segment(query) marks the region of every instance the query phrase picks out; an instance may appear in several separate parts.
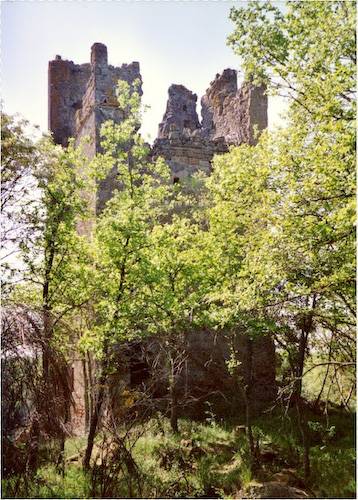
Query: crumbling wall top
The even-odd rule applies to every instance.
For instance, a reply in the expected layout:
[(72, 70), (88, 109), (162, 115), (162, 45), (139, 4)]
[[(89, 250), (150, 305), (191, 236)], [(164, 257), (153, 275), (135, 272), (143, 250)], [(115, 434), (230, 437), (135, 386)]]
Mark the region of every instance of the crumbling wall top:
[(162, 123), (160, 123), (158, 131), (158, 138), (168, 138), (171, 131), (176, 130), (178, 134), (182, 134), (189, 135), (201, 128), (198, 116), (196, 110), (197, 95), (192, 92), (182, 85), (172, 84), (168, 91), (168, 98), (166, 111), (163, 117)]
[[(222, 121), (222, 117), (224, 109), (224, 102), (229, 96), (233, 97), (237, 92), (237, 74), (235, 70), (229, 69), (225, 69), (221, 75), (217, 74), (215, 78), (211, 83), (205, 94), (201, 100), (203, 133), (206, 138), (215, 138), (217, 135), (216, 131), (218, 123)], [(225, 131), (221, 131), (221, 135), (225, 136)]]
[(91, 48), (91, 65), (93, 66), (97, 65), (106, 67), (108, 64), (108, 59), (107, 48), (104, 44), (100, 43), (94, 43)]
[[(94, 43), (91, 48), (91, 62), (80, 65), (75, 64), (71, 61), (64, 60), (57, 54), (55, 60), (49, 62), (49, 128), (53, 133), (53, 137), (55, 142), (64, 146), (68, 146), (68, 140), (71, 136), (78, 140), (85, 134), (95, 138), (95, 143), (92, 155), (98, 150), (97, 137), (101, 123), (109, 119), (123, 120), (122, 113), (118, 112), (118, 103), (116, 93), (119, 79), (127, 81), (131, 86), (136, 79), (141, 79), (139, 63), (135, 62), (117, 67), (108, 65), (107, 47), (101, 43)], [(94, 121), (92, 116), (96, 109), (102, 116)], [(142, 93), (141, 86), (138, 92)]]

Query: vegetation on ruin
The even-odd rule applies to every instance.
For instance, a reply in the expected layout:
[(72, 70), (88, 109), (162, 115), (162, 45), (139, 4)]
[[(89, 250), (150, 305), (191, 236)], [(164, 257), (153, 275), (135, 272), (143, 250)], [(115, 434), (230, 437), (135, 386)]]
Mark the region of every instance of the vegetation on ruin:
[[(345, 498), (355, 497), (355, 269), (355, 2), (315, 2), (289, 2), (287, 15), (269, 2), (251, 2), (243, 8), (232, 8), (231, 17), (236, 27), (228, 42), (241, 59), (248, 80), (267, 84), (268, 92), (284, 95), (289, 103), (284, 127), (261, 134), (257, 146), (241, 145), (214, 159), (212, 175), (170, 185), (170, 171), (161, 159), (152, 164), (138, 130), (142, 109), (138, 91), (124, 82), (119, 83), (119, 104), (126, 116), (121, 124), (106, 123), (102, 128), (103, 152), (89, 162), (80, 149), (55, 147), (48, 137), (35, 144), (25, 133), (26, 123), (4, 114), (2, 123), (4, 246), (17, 260), (6, 259), (3, 286), (3, 346), (6, 353), (3, 405), (3, 497), (15, 498), (137, 497), (142, 498), (230, 498), (263, 496), (277, 483), (306, 492), (306, 496)], [(185, 332), (205, 326), (226, 330), (235, 337), (248, 336), (250, 342), (259, 336), (271, 334), (277, 349), (278, 396), (272, 407), (257, 415), (249, 386), (239, 375), (235, 348), (228, 364), (244, 402), (235, 419), (218, 417), (218, 408), (209, 400), (204, 422), (179, 419), (177, 409), (181, 396), (177, 382), (185, 355)], [(169, 391), (168, 405), (158, 413), (146, 391), (122, 391), (120, 412), (100, 425), (108, 381), (114, 370), (117, 345), (150, 335), (161, 339)], [(86, 387), (86, 415), (89, 431), (85, 439), (69, 437), (71, 397), (70, 382), (61, 370), (75, 352), (80, 360), (92, 355), (96, 368), (95, 384)], [(102, 212), (94, 216), (95, 187), (115, 166), (120, 184)], [(31, 349), (31, 357), (18, 355), (21, 346)]]

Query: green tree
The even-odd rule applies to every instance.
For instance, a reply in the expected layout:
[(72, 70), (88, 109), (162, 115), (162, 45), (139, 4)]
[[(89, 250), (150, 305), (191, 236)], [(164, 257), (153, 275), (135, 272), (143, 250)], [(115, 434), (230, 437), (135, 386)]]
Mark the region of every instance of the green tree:
[(100, 372), (98, 376), (98, 394), (91, 419), (84, 465), (88, 469), (95, 436), (104, 400), (108, 376), (112, 369), (112, 359), (113, 347), (118, 343), (147, 333), (145, 304), (143, 300), (143, 267), (150, 273), (147, 250), (151, 245), (150, 236), (155, 226), (161, 223), (165, 210), (168, 193), (169, 171), (161, 160), (151, 164), (148, 160), (148, 150), (144, 146), (144, 142), (137, 132), (141, 114), (140, 96), (135, 87), (131, 89), (127, 83), (120, 80), (118, 90), (119, 106), (125, 111), (126, 117), (119, 125), (107, 121), (101, 129), (103, 153), (97, 155), (94, 161), (97, 171), (104, 173), (116, 170), (119, 186), (95, 221), (91, 237), (95, 258), (93, 292), (95, 298), (93, 302), (94, 320), (92, 328), (82, 340), (83, 349), (93, 349), (100, 363)]
[[(91, 184), (86, 180), (85, 167), (88, 161), (81, 152), (70, 147), (65, 149), (54, 145), (48, 137), (44, 137), (35, 144), (22, 136), (23, 129), (16, 128), (15, 133), (7, 130), (5, 146), (3, 153), (6, 194), (6, 202), (12, 207), (16, 221), (13, 232), (13, 243), (18, 249), (21, 260), (18, 273), (19, 283), (10, 282), (12, 286), (4, 301), (11, 314), (16, 315), (19, 311), (28, 318), (27, 325), (31, 330), (31, 317), (36, 318), (36, 343), (41, 346), (41, 357), (42, 367), (40, 376), (41, 386), (36, 389), (43, 395), (38, 399), (40, 419), (51, 421), (56, 402), (61, 401), (61, 414), (57, 416), (63, 451), (66, 425), (70, 417), (69, 377), (59, 375), (62, 368), (65, 372), (68, 368), (53, 361), (56, 353), (62, 352), (56, 360), (63, 362), (63, 356), (69, 353), (73, 339), (73, 314), (89, 300), (87, 287), (89, 258), (87, 238), (79, 236), (76, 230), (77, 225), (88, 216), (87, 202), (83, 198), (84, 190), (91, 190)], [(16, 167), (24, 176), (17, 180)], [(27, 337), (31, 338), (31, 332), (26, 332)], [(19, 139), (18, 146), (12, 142)]]
[[(187, 357), (188, 334), (205, 326), (210, 326), (210, 318), (206, 298), (214, 277), (211, 271), (211, 261), (210, 248), (207, 244), (207, 236), (193, 213), (181, 211), (171, 217), (169, 221), (154, 228), (152, 235), (152, 245), (149, 257), (151, 264), (151, 279), (146, 281), (146, 300), (148, 315), (148, 324), (153, 335), (160, 339), (162, 347), (165, 352), (168, 370), (171, 426), (174, 432), (178, 432), (178, 408), (181, 404), (185, 404), (184, 395), (180, 393), (179, 377), (183, 371), (185, 361)], [(187, 208), (191, 199), (178, 188), (177, 199), (181, 205), (184, 200)]]
[(252, 78), (256, 82), (266, 82), (270, 91), (288, 97), (291, 101), (291, 115), (294, 109), (299, 113), (307, 113), (311, 120), (323, 121), (340, 120), (354, 121), (356, 45), (356, 2), (348, 0), (327, 2), (313, 1), (287, 1), (288, 12), (284, 14), (281, 9), (267, 1), (263, 2), (252, 1), (245, 8), (232, 8), (230, 18), (235, 24), (234, 31), (227, 42), (240, 57), (247, 78)]
[(3, 272), (2, 289), (4, 293), (14, 282), (18, 277), (16, 271), (16, 257), (19, 251), (18, 242), (21, 233), (26, 232), (26, 221), (22, 215), (24, 205), (29, 202), (30, 194), (38, 186), (34, 174), (36, 165), (39, 161), (39, 153), (32, 135), (28, 134), (29, 124), (25, 119), (5, 113), (1, 113), (1, 150), (2, 154), (1, 171), (1, 222), (2, 260)]
[[(83, 195), (83, 191), (92, 189), (84, 176), (78, 173), (88, 161), (80, 151), (69, 148), (54, 147), (49, 139), (44, 139), (39, 146), (41, 160), (36, 168), (35, 175), (37, 182), (37, 195), (27, 207), (23, 215), (27, 220), (27, 232), (21, 236), (19, 244), (24, 264), (22, 274), (24, 283), (17, 289), (15, 296), (37, 309), (42, 311), (44, 324), (44, 342), (51, 342), (55, 326), (66, 319), (66, 314), (75, 310), (88, 300), (85, 290), (86, 273), (83, 269), (88, 259), (87, 238), (78, 234), (76, 228), (80, 221), (89, 217), (88, 207)], [(45, 373), (48, 368), (45, 353), (43, 359)], [(83, 288), (74, 286), (81, 281)]]
[(337, 327), (337, 307), (348, 321), (347, 328), (351, 328), (354, 311), (353, 247), (354, 243), (355, 191), (355, 69), (356, 53), (355, 30), (355, 2), (288, 2), (289, 11), (284, 15), (269, 2), (251, 2), (247, 9), (232, 9), (231, 16), (237, 27), (228, 42), (242, 58), (248, 77), (265, 81), (271, 91), (283, 92), (290, 100), (286, 131), (278, 132), (278, 142), (269, 146), (274, 155), (275, 184), (270, 184), (279, 195), (280, 202), (273, 212), (279, 224), (273, 224), (277, 248), (286, 248), (285, 264), (292, 260), (294, 270), (300, 270), (301, 284), (307, 275), (307, 288), (314, 281), (316, 290), (324, 290), (326, 295), (334, 290), (336, 305), (322, 311), (322, 320), (333, 332)]
[(3, 203), (2, 209), (10, 216), (4, 220), (5, 231), (12, 231), (11, 242), (20, 254), (20, 262), (18, 272), (20, 282), (9, 296), (9, 300), (23, 301), (28, 307), (32, 307), (43, 314), (45, 337), (51, 340), (53, 327), (50, 316), (56, 316), (58, 322), (65, 318), (67, 312), (76, 308), (83, 298), (69, 283), (80, 282), (86, 274), (82, 275), (78, 264), (85, 263), (88, 253), (85, 249), (87, 238), (81, 237), (76, 230), (81, 221), (87, 219), (90, 213), (84, 194), (93, 191), (90, 168), (87, 158), (83, 155), (80, 149), (74, 150), (72, 146), (66, 149), (53, 145), (52, 140), (45, 136), (36, 142), (26, 136), (25, 129), (29, 124), (25, 121), (17, 122), (11, 117), (4, 115), (2, 126), (3, 143), (2, 147)]
[[(256, 148), (243, 147), (233, 149), (229, 154), (215, 160), (214, 173), (209, 182), (215, 202), (211, 215), (212, 226), (218, 225), (225, 232), (227, 244), (232, 241), (227, 253), (236, 264), (219, 293), (229, 316), (240, 310), (275, 323), (272, 327), (278, 341), (286, 350), (291, 366), (292, 396), (295, 400), (305, 452), (305, 472), (309, 475), (309, 448), (302, 396), (302, 381), (305, 359), (319, 331), (327, 331), (341, 366), (354, 365), (353, 358), (342, 360), (343, 345), (349, 345), (348, 351), (354, 356), (354, 317), (355, 170), (354, 85), (355, 71), (354, 2), (288, 2), (289, 11), (286, 15), (270, 3), (251, 2), (246, 8), (232, 9), (231, 16), (237, 27), (228, 41), (242, 58), (248, 77), (257, 82), (265, 82), (270, 90), (282, 92), (290, 99), (285, 128), (262, 136)], [(332, 349), (326, 363), (334, 361)]]

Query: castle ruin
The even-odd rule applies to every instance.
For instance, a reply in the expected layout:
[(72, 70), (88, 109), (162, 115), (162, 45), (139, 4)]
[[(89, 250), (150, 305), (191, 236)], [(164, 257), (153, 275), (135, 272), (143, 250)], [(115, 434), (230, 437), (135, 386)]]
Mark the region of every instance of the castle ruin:
[[(163, 119), (158, 128), (158, 135), (151, 149), (152, 158), (163, 157), (171, 169), (173, 179), (189, 176), (199, 171), (210, 173), (213, 155), (227, 152), (230, 145), (239, 145), (244, 143), (255, 145), (257, 141), (255, 129), (262, 132), (267, 126), (267, 99), (264, 86), (256, 87), (247, 81), (238, 90), (236, 70), (226, 69), (221, 75), (217, 75), (201, 100), (201, 123), (196, 110), (197, 96), (182, 85), (173, 84), (169, 89), (167, 106)], [(53, 134), (55, 143), (67, 146), (70, 138), (74, 138), (76, 146), (87, 135), (90, 139), (89, 144), (84, 144), (85, 152), (91, 159), (100, 149), (99, 131), (102, 124), (109, 119), (118, 124), (123, 118), (123, 112), (118, 106), (116, 91), (119, 78), (132, 85), (137, 80), (142, 81), (138, 62), (115, 67), (108, 64), (107, 47), (100, 43), (95, 43), (91, 50), (91, 63), (77, 65), (58, 56), (49, 63), (49, 129)]]
[[(247, 81), (238, 90), (236, 70), (226, 69), (221, 75), (217, 75), (201, 100), (201, 122), (196, 111), (197, 96), (182, 85), (172, 85), (169, 89), (167, 106), (150, 154), (153, 159), (162, 157), (170, 167), (172, 183), (201, 171), (210, 174), (213, 155), (227, 153), (230, 146), (244, 144), (255, 145), (257, 141), (257, 132), (267, 128), (267, 99), (264, 86), (258, 87)], [(108, 64), (107, 49), (104, 44), (96, 43), (91, 48), (91, 63), (77, 65), (58, 56), (49, 63), (49, 128), (52, 132), (55, 143), (67, 146), (71, 137), (77, 146), (86, 135), (91, 139), (85, 146), (85, 152), (91, 159), (100, 149), (99, 129), (107, 119), (119, 123), (124, 118), (122, 110), (117, 105), (116, 90), (119, 79), (127, 81), (131, 86), (137, 80), (142, 81), (138, 62), (115, 67)], [(226, 362), (231, 353), (225, 331), (220, 335), (213, 331), (190, 331), (187, 341), (188, 358), (183, 385), (194, 388), (197, 394), (208, 394), (220, 391), (238, 392), (229, 374)], [(245, 339), (238, 348), (242, 362), (242, 372), (245, 379), (249, 365), (255, 399), (264, 403), (272, 400), (276, 394), (275, 373), (275, 352), (272, 340), (268, 336), (253, 341), (248, 359)], [(127, 378), (129, 385), (136, 386), (149, 376), (151, 355), (147, 346), (154, 343), (145, 341), (130, 349), (118, 366), (118, 377)], [(83, 378), (81, 363), (74, 364), (74, 391), (77, 408), (75, 430), (83, 433), (86, 408), (83, 402)], [(101, 210), (110, 196), (116, 181), (116, 173), (112, 172), (106, 180), (97, 184), (97, 211)], [(119, 388), (118, 381), (111, 385)]]

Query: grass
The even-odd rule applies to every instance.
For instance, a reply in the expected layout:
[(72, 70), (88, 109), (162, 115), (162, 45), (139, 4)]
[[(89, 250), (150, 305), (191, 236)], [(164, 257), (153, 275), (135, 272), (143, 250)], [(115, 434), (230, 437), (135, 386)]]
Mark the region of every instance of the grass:
[[(319, 498), (356, 498), (355, 473), (356, 445), (355, 431), (356, 415), (334, 410), (327, 415), (308, 414), (311, 469), (311, 475), (306, 482)], [(260, 418), (255, 423), (254, 432), (261, 433), (261, 441), (267, 440), (274, 449), (276, 445), (280, 451), (280, 463), (271, 463), (270, 472), (275, 472), (281, 469), (283, 464), (295, 472), (298, 476), (303, 477), (302, 452), (299, 433), (295, 423), (295, 416), (294, 411), (286, 416), (279, 412), (271, 413), (271, 418)]]
[(9, 478), (2, 481), (2, 498), (90, 498), (87, 483), (87, 474), (81, 469), (75, 466), (66, 467), (64, 475), (60, 474), (55, 466), (46, 466), (39, 469), (35, 475)]
[[(253, 421), (254, 438), (259, 444), (262, 459), (259, 468), (250, 458), (247, 436), (238, 432), (237, 427), (242, 421), (216, 422), (213, 417), (202, 423), (185, 420), (179, 420), (179, 434), (172, 434), (168, 420), (157, 421), (153, 419), (145, 423), (145, 429), (134, 428), (126, 444), (137, 467), (133, 469), (133, 465), (115, 450), (87, 473), (82, 470), (80, 460), (74, 461), (85, 445), (85, 438), (68, 439), (65, 448), (66, 458), (72, 457), (72, 462), (67, 461), (64, 470), (58, 470), (54, 465), (44, 465), (37, 470), (36, 474), (3, 479), (3, 498), (103, 498), (107, 497), (126, 498), (130, 497), (145, 498), (193, 498), (216, 493), (225, 498), (236, 498), (241, 488), (247, 489), (254, 483), (266, 481), (274, 474), (287, 470), (295, 474), (298, 478), (303, 478), (300, 439), (296, 426), (294, 412), (287, 414), (277, 411), (264, 414)], [(336, 411), (327, 416), (310, 415), (311, 466), (312, 472), (306, 483), (320, 498), (353, 498), (355, 494), (355, 416)]]

